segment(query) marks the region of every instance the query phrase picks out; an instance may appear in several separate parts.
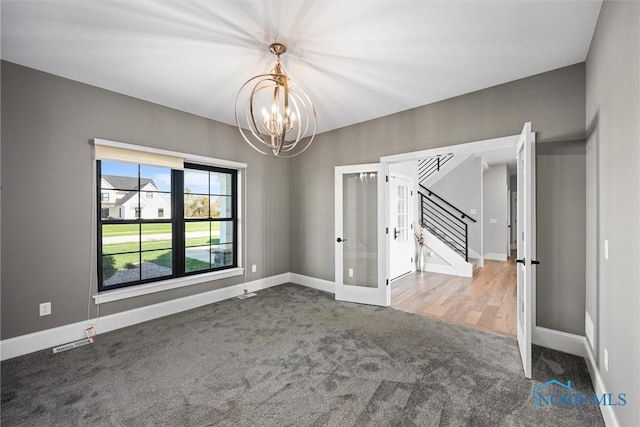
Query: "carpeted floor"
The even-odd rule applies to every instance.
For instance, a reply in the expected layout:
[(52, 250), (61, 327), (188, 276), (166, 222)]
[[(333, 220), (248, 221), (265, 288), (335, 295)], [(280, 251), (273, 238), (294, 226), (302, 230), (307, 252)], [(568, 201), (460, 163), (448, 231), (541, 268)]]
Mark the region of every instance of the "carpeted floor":
[(534, 407), (532, 388), (551, 379), (570, 380), (577, 391), (593, 393), (584, 359), (546, 349), (534, 348), (534, 380), (524, 380), (515, 339), (390, 309), (336, 302), (333, 295), (295, 285), (284, 285), (259, 292), (257, 297), (244, 300), (233, 299), (98, 336), (94, 344), (54, 355), (48, 350), (1, 362), (2, 426), (210, 426), (349, 426), (354, 425), (397, 426), (489, 426), (512, 425), (551, 426), (604, 425), (598, 407)]

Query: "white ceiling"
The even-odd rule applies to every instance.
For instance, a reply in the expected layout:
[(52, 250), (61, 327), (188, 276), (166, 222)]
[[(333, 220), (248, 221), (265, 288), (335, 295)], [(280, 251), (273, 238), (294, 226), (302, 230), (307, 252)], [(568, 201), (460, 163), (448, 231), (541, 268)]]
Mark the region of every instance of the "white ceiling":
[(529, 1), (525, 0), (405, 1), (251, 1), (83, 0), (79, 1), (31, 0), (2, 0), (1, 21), (1, 53), (2, 59), (234, 125), (234, 105), (236, 92), (248, 77), (271, 70), (275, 59), (268, 51), (268, 45), (276, 40), (289, 46), (282, 60), (288, 74), (306, 90), (317, 107), (319, 132), (335, 129), (579, 62), (585, 61), (602, 0)]

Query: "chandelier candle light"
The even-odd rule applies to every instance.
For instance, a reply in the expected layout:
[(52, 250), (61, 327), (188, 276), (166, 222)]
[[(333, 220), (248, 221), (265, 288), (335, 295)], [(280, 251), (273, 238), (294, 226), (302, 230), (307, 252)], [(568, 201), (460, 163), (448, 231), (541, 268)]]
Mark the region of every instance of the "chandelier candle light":
[[(277, 57), (275, 67), (267, 74), (259, 74), (246, 81), (240, 89), (236, 98), (235, 111), (236, 122), (243, 138), (255, 149), (263, 154), (278, 157), (292, 157), (301, 153), (309, 147), (315, 135), (317, 121), (317, 117), (315, 108), (306, 92), (287, 76), (281, 63), (280, 56), (286, 52), (286, 46), (280, 43), (272, 43), (268, 49)], [(246, 122), (242, 122), (241, 118), (245, 118)], [(258, 111), (260, 116), (255, 117)]]

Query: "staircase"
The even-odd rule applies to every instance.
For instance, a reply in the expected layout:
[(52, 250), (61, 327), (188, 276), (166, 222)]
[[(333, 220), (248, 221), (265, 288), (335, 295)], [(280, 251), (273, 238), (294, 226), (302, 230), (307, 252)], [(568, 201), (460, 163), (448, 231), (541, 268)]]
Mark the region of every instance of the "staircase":
[(477, 221), (423, 185), (419, 183), (420, 207), (420, 215), (422, 227), (428, 232), (426, 245), (433, 250), (447, 263), (450, 268), (438, 271), (468, 277), (472, 276), (473, 269), (478, 260), (469, 259), (469, 237), (468, 224)]
[(447, 176), (449, 172), (455, 169), (468, 158), (472, 155), (468, 154), (458, 154), (454, 156), (453, 154), (447, 154), (419, 160), (418, 163), (418, 182), (428, 188), (432, 188), (439, 180)]
[(468, 240), (468, 226), (467, 221), (476, 222), (476, 220), (472, 218), (421, 184), (419, 189), (421, 212), (421, 219), (423, 226), (461, 256), (468, 262), (469, 261)]
[(454, 158), (453, 154), (449, 154), (442, 156), (437, 156), (425, 159), (419, 160), (418, 165), (418, 182), (422, 183), (429, 178), (441, 170), (448, 161)]

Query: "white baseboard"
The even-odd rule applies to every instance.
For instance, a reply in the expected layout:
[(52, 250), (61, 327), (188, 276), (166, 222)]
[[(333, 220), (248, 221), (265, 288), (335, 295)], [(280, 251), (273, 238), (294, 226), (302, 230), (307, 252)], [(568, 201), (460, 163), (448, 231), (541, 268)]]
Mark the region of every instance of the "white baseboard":
[[(585, 359), (591, 378), (595, 393), (599, 396), (608, 393), (607, 389), (605, 385), (597, 365), (595, 357), (589, 343), (585, 340), (584, 346), (586, 354)], [(618, 426), (620, 425), (612, 405), (599, 405), (604, 421), (606, 426)]]
[(424, 271), (429, 272), (456, 276), (463, 277), (473, 277), (473, 266), (469, 263), (465, 263), (457, 266), (461, 269), (459, 270), (454, 267), (448, 264), (444, 264), (430, 263), (426, 262), (424, 267)]
[(484, 255), (484, 259), (494, 260), (499, 261), (507, 261), (508, 258), (506, 254), (498, 253), (485, 253)]
[(532, 342), (537, 345), (549, 348), (571, 354), (582, 357), (587, 357), (585, 350), (585, 337), (578, 335), (536, 326), (533, 331)]
[(84, 331), (87, 326), (94, 326), (97, 334), (104, 333), (121, 328), (210, 304), (241, 295), (244, 289), (252, 292), (290, 282), (291, 278), (291, 273), (282, 274), (206, 292), (109, 315), (79, 322), (0, 341), (0, 359), (4, 360), (85, 338)]
[(448, 264), (425, 263), (424, 268), (426, 272), (431, 272), (440, 274), (444, 274), (457, 276), (458, 274), (455, 268)]
[(307, 287), (335, 294), (335, 282), (303, 275), (295, 273), (290, 273), (290, 282), (301, 285)]
[(590, 312), (585, 311), (585, 335), (589, 345), (590, 344), (593, 347), (595, 335), (595, 326), (593, 321), (589, 313)]

